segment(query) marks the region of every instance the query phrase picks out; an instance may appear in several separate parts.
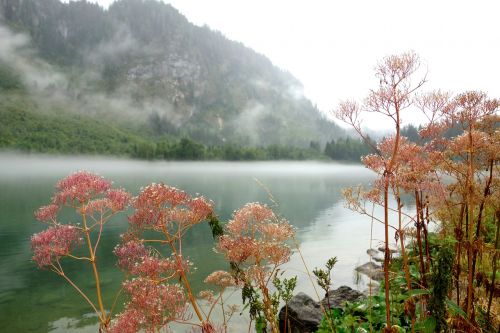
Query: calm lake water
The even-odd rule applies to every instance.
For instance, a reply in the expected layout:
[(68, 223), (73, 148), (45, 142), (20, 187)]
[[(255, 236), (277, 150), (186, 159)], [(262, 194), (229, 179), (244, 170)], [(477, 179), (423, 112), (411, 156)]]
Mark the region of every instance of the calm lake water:
[[(2, 153), (0, 157), (0, 332), (96, 332), (96, 320), (85, 303), (67, 283), (50, 271), (39, 271), (31, 260), (30, 241), (31, 235), (42, 230), (45, 226), (33, 218), (33, 211), (50, 200), (56, 181), (77, 170), (87, 170), (96, 172), (136, 195), (141, 187), (153, 182), (161, 182), (178, 187), (193, 195), (199, 193), (214, 201), (216, 210), (223, 221), (229, 219), (233, 211), (248, 202), (261, 202), (271, 204), (266, 191), (255, 179), (266, 186), (279, 204), (277, 210), (297, 228), (297, 239), (309, 269), (322, 265), (330, 256), (337, 256), (339, 261), (333, 272), (334, 288), (345, 284), (362, 290), (366, 287), (355, 283), (354, 267), (367, 261), (366, 249), (370, 246), (370, 220), (344, 208), (340, 189), (349, 186), (369, 183), (375, 175), (359, 165), (316, 162), (150, 162), (96, 158), (77, 158), (18, 155)], [(198, 268), (191, 277), (195, 291), (205, 289), (202, 280), (215, 269), (227, 269), (227, 264), (213, 250), (214, 243), (207, 225), (197, 225), (187, 236), (183, 243), (185, 253)], [(128, 224), (124, 214), (109, 223), (102, 241), (99, 256), (99, 264), (107, 305), (111, 303), (124, 275), (116, 268), (112, 250)], [(290, 262), (286, 265), (287, 275), (298, 275), (299, 281), (296, 291), (303, 291), (313, 296), (314, 290), (296, 250)], [(66, 270), (76, 283), (85, 289), (93, 286), (90, 268), (67, 261)], [(382, 230), (379, 225), (374, 225), (373, 246), (377, 245), (382, 237)], [(236, 314), (236, 327), (246, 325), (246, 320)], [(241, 296), (236, 292), (230, 299), (237, 303)]]

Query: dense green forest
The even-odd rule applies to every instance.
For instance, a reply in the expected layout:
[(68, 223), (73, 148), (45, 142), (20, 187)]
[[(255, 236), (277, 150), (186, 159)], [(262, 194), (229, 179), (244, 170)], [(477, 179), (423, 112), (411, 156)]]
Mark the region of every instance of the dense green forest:
[(251, 147), (231, 144), (215, 145), (205, 145), (188, 137), (178, 138), (167, 136), (158, 136), (151, 132), (134, 130), (114, 126), (91, 117), (38, 103), (30, 98), (19, 77), (5, 66), (0, 66), (0, 126), (0, 149), (11, 149), (29, 152), (55, 153), (72, 154), (76, 153), (121, 156), (144, 159), (185, 160), (281, 160), (327, 159), (327, 156), (336, 159), (352, 159), (329, 154), (324, 155), (319, 142), (311, 141), (309, 148), (303, 148), (281, 145), (274, 145)]
[[(290, 146), (273, 145), (256, 147), (248, 147), (229, 144), (207, 146), (197, 141), (187, 138), (159, 138), (151, 136), (143, 136), (139, 133), (110, 125), (82, 115), (67, 113), (63, 111), (46, 111), (44, 115), (35, 111), (37, 107), (36, 103), (28, 101), (22, 97), (22, 93), (4, 95), (0, 94), (0, 119), (0, 149), (13, 149), (28, 152), (57, 153), (70, 154), (76, 153), (121, 156), (143, 159), (186, 160), (294, 160), (317, 159), (355, 160), (359, 161), (359, 156), (355, 157), (352, 152), (344, 151), (338, 155), (324, 154), (318, 142), (311, 142), (309, 149)], [(352, 144), (357, 141), (348, 139)], [(348, 153), (350, 157), (344, 158)]]
[(333, 140), (331, 142), (327, 142), (324, 151), (325, 155), (329, 157), (334, 160), (357, 161), (359, 162), (361, 157), (368, 154), (373, 152), (373, 148), (368, 144), (360, 140), (347, 137), (348, 138), (343, 139)]

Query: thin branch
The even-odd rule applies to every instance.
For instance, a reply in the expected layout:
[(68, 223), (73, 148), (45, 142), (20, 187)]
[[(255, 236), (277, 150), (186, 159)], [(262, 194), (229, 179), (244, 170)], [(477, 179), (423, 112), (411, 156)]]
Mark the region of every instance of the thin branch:
[(80, 260), (84, 260), (91, 261), (91, 259), (87, 257), (78, 257), (71, 254), (67, 254), (66, 256), (73, 259)]
[(80, 288), (66, 275), (62, 272), (58, 274), (63, 277), (79, 294), (83, 297), (92, 308), (94, 310), (98, 317), (102, 319), (101, 315), (94, 304), (92, 302)]

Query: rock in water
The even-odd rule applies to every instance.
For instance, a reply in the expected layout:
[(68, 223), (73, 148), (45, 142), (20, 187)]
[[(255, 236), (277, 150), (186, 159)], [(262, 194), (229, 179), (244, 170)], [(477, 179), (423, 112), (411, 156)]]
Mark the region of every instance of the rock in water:
[(354, 302), (364, 297), (364, 294), (347, 286), (342, 286), (335, 290), (329, 290), (327, 296), (322, 301), (323, 307), (327, 308), (329, 303), (331, 308), (343, 308), (345, 302)]
[(383, 267), (372, 262), (368, 262), (360, 266), (356, 267), (356, 271), (360, 272), (359, 273), (367, 275), (370, 278), (374, 280), (379, 281), (383, 279), (384, 277), (384, 273), (382, 268)]
[[(395, 253), (398, 252), (398, 249), (390, 246), (389, 248), (389, 252), (391, 253)], [(378, 251), (385, 253), (385, 246), (380, 246), (379, 248), (378, 246)]]
[[(316, 332), (323, 316), (323, 311), (320, 304), (302, 292), (295, 295), (289, 303), (287, 313), (287, 327), (285, 332), (285, 307), (282, 308), (279, 314), (280, 326), (280, 332), (284, 333), (288, 333), (290, 327), (290, 332), (295, 333), (309, 333)], [(326, 298), (321, 301), (325, 310), (328, 306), (328, 303), (332, 307), (342, 308), (345, 304), (345, 302), (354, 302), (365, 296), (362, 293), (346, 286), (342, 286), (335, 290), (330, 290), (327, 295), (329, 302)]]
[(368, 255), (372, 257), (373, 260), (379, 262), (383, 262), (384, 260), (384, 254), (374, 249), (368, 249), (367, 252)]
[(291, 299), (288, 305), (288, 310), (286, 311), (284, 306), (279, 313), (280, 327), (280, 332), (285, 332), (285, 315), (287, 318), (286, 333), (290, 330), (288, 328), (289, 326), (292, 333), (312, 333), (317, 330), (321, 321), (323, 314), (320, 304), (304, 293), (300, 292)]

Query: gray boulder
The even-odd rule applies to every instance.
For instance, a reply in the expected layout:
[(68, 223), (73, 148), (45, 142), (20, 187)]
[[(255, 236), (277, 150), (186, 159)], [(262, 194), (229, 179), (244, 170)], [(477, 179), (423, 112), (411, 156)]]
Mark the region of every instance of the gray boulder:
[(367, 252), (368, 255), (372, 257), (373, 260), (379, 262), (383, 262), (384, 260), (384, 254), (374, 249), (368, 249)]
[(327, 308), (329, 303), (331, 308), (343, 308), (345, 302), (353, 302), (358, 300), (364, 297), (364, 294), (347, 286), (342, 286), (337, 289), (333, 290), (329, 290), (327, 295), (322, 301), (323, 307)]
[(373, 280), (380, 281), (384, 278), (384, 273), (382, 268), (383, 267), (372, 262), (368, 262), (364, 264), (355, 268), (356, 271), (367, 276)]
[[(398, 252), (398, 249), (394, 247), (390, 246), (389, 247), (389, 251), (390, 253), (394, 253)], [(385, 246), (380, 246), (379, 248), (378, 246), (378, 251), (385, 253)]]
[(288, 305), (288, 309), (282, 308), (279, 314), (280, 326), (280, 332), (285, 332), (285, 317), (287, 318), (286, 333), (288, 333), (289, 328), (292, 333), (312, 333), (317, 330), (323, 315), (320, 304), (304, 293), (300, 292), (292, 298)]
[[(307, 295), (301, 292), (294, 296), (288, 305), (287, 316), (285, 313), (285, 307), (282, 308), (279, 314), (280, 326), (280, 332), (285, 333), (291, 332), (294, 333), (311, 333), (316, 332), (323, 316), (323, 311), (327, 309), (329, 303), (331, 307), (337, 307), (342, 308), (347, 301), (352, 302), (358, 300), (364, 296), (362, 293), (346, 286), (342, 286), (335, 290), (330, 290), (327, 295), (328, 301), (326, 297), (320, 303), (315, 301)], [(287, 317), (286, 332), (285, 329), (285, 315)]]

